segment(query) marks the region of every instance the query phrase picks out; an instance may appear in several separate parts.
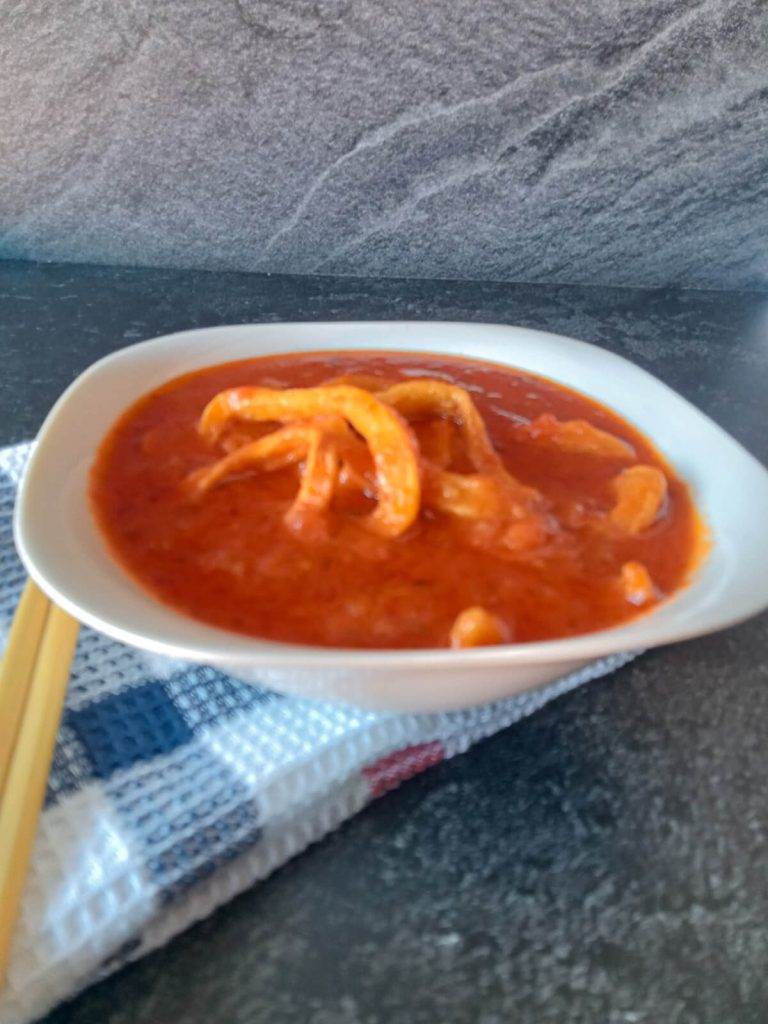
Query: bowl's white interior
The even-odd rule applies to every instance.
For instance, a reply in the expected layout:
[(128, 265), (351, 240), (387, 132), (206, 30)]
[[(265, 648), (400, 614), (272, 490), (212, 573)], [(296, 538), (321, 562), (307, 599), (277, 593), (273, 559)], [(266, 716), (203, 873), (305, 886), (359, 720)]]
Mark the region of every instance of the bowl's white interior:
[[(694, 407), (654, 377), (624, 359), (584, 343), (536, 331), (506, 326), (423, 322), (249, 325), (203, 329), (167, 336), (124, 349), (94, 365), (69, 388), (47, 418), (20, 491), (16, 519), (17, 546), (28, 571), (56, 601), (84, 621), (116, 637), (159, 652), (225, 664), (301, 665), (350, 667), (388, 660), (395, 664), (463, 660), (477, 665), (586, 659), (612, 651), (647, 647), (716, 629), (751, 615), (768, 604), (768, 546), (764, 542), (764, 517), (768, 507), (768, 473), (748, 452)], [(87, 474), (98, 442), (120, 412), (143, 393), (170, 378), (199, 367), (262, 354), (292, 351), (371, 348), (456, 354), (508, 364), (561, 381), (609, 405), (649, 436), (689, 483), (713, 536), (714, 546), (692, 585), (652, 614), (616, 629), (564, 640), (471, 651), (372, 652), (323, 650), (263, 642), (215, 629), (189, 619), (152, 600), (119, 569), (107, 553), (91, 519), (86, 496)]]

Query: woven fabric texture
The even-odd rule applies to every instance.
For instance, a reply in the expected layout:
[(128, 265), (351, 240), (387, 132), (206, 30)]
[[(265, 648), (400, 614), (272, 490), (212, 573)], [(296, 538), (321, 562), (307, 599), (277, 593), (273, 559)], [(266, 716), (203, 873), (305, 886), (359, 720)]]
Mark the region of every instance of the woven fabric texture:
[[(343, 706), (284, 697), (237, 681), (211, 668), (150, 656), (84, 628), (80, 637), (12, 953), (7, 986), (0, 996), (0, 1024), (31, 1021), (89, 984), (159, 946), (274, 870), (374, 799), (418, 773), (541, 708), (548, 701), (625, 663), (632, 655), (611, 656), (540, 691), (483, 707), (432, 716), (370, 713)], [(12, 540), (12, 515), (16, 488), (31, 446), (25, 445), (0, 451), (0, 647), (4, 645), (24, 578)]]

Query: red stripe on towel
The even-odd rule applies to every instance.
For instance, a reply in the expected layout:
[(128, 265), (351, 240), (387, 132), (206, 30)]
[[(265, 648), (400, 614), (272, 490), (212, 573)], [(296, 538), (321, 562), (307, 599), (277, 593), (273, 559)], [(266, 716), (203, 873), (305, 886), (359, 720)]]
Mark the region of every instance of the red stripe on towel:
[(444, 748), (438, 740), (426, 743), (406, 747), (363, 768), (363, 774), (367, 779), (373, 796), (377, 798), (420, 772), (441, 762), (445, 756)]

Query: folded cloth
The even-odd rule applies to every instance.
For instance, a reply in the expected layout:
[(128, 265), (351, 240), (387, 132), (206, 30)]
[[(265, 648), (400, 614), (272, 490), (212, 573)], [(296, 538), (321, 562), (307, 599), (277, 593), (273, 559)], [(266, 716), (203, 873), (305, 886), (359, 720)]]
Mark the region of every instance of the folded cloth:
[[(15, 1024), (37, 1018), (62, 1000), (162, 944), (268, 874), (370, 802), (412, 776), (539, 709), (550, 700), (627, 662), (633, 655), (608, 657), (539, 691), (479, 708), (434, 715), (369, 713), (344, 706), (285, 697), (233, 679), (213, 669), (145, 654), (82, 628), (13, 947), (6, 988), (0, 994), (0, 1023)], [(0, 643), (3, 647), (25, 576), (13, 547), (11, 520), (17, 482), (31, 448), (30, 444), (0, 451)]]

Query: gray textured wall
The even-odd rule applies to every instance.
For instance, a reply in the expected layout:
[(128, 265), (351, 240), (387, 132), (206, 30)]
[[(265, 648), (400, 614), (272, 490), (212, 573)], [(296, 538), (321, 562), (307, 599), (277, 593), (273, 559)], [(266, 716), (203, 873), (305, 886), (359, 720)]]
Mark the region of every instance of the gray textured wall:
[(768, 287), (768, 0), (58, 0), (0, 0), (0, 255), (57, 259), (319, 273), (468, 277), (638, 284)]

